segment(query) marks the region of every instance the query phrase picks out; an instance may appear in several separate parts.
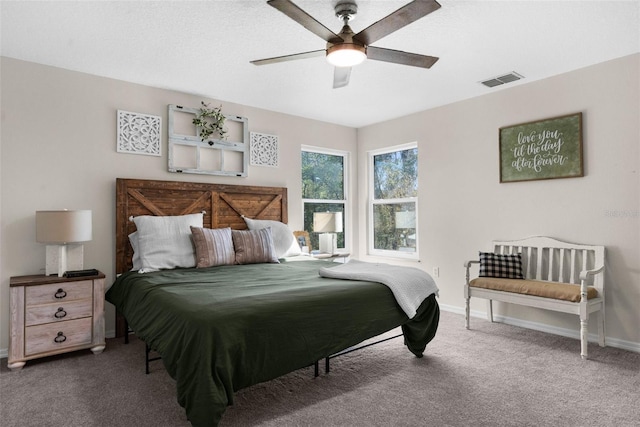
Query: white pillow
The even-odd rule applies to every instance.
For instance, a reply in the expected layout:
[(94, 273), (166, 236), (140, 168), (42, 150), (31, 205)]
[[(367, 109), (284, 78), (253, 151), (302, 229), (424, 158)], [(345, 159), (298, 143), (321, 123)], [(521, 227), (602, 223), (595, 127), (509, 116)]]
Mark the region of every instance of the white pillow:
[(273, 240), (277, 257), (280, 258), (299, 255), (301, 254), (301, 249), (288, 225), (278, 221), (268, 220), (255, 220), (242, 216), (249, 230), (256, 230), (271, 227)]
[(162, 270), (160, 269), (187, 268), (196, 267), (195, 251), (193, 246), (190, 226), (203, 227), (203, 213), (178, 216), (135, 216), (133, 220), (136, 225), (141, 266), (140, 273)]
[(129, 234), (129, 240), (133, 250), (132, 262), (133, 266), (132, 267), (132, 271), (138, 270), (142, 269), (142, 264), (140, 259), (140, 255), (139, 248), (137, 232)]

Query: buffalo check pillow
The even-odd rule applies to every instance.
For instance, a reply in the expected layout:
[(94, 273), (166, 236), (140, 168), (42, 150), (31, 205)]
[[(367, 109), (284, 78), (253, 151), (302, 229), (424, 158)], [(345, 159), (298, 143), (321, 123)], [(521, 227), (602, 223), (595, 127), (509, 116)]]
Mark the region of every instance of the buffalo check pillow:
[(480, 252), (480, 263), (479, 276), (482, 277), (505, 278), (514, 279), (524, 279), (522, 269), (521, 254), (505, 255), (497, 254), (486, 252)]

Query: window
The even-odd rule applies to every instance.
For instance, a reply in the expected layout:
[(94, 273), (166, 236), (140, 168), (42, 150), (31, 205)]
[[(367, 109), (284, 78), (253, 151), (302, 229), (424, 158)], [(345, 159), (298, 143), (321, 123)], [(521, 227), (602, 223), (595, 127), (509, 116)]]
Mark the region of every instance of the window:
[(369, 253), (373, 255), (382, 255), (399, 257), (418, 258), (417, 223), (418, 179), (418, 154), (417, 145), (415, 143), (369, 152), (369, 161), (370, 176), (369, 183)]
[(347, 216), (346, 207), (346, 173), (347, 153), (343, 152), (309, 147), (303, 147), (301, 155), (302, 190), (304, 221), (304, 230), (309, 231), (311, 242), (311, 249), (319, 249), (319, 235), (313, 231), (313, 212), (342, 212), (343, 231), (337, 233), (337, 248), (345, 248), (346, 220)]

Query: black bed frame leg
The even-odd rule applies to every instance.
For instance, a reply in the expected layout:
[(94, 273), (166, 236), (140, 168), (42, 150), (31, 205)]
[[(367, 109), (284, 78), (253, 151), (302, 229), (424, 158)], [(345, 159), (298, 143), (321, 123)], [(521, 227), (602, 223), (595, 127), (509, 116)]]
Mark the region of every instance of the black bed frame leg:
[(145, 343), (145, 373), (148, 375), (150, 373), (149, 362), (149, 355), (151, 350), (148, 344)]
[(319, 361), (315, 361), (314, 366), (314, 377), (318, 377), (319, 375)]
[(330, 359), (331, 358), (327, 357), (325, 359), (325, 373), (329, 373), (330, 371)]
[(124, 340), (125, 344), (129, 344), (129, 326), (127, 321), (126, 318), (124, 319), (125, 333)]

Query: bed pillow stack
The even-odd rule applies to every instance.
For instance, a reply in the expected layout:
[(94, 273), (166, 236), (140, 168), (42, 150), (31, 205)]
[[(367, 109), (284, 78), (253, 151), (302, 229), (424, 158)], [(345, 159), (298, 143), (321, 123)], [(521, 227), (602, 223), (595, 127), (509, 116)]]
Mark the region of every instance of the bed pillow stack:
[(230, 228), (208, 229), (203, 227), (203, 213), (177, 216), (140, 216), (133, 218), (137, 231), (128, 236), (133, 249), (133, 270), (143, 273), (167, 269), (196, 267), (201, 268), (232, 264), (279, 263), (278, 259), (302, 254), (300, 248), (292, 232), (286, 224), (277, 221), (244, 219), (250, 230), (234, 230)]

